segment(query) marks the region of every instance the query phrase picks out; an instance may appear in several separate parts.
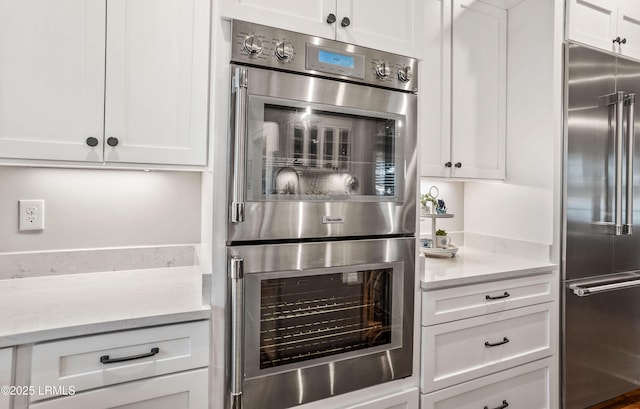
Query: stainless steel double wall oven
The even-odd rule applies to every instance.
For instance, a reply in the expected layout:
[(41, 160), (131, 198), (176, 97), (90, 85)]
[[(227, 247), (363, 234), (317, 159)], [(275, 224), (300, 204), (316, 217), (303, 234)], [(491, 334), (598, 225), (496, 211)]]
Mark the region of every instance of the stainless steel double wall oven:
[(405, 57), (240, 21), (232, 21), (232, 69), (227, 242), (229, 307), (228, 366), (229, 406), (250, 409), (285, 408), (407, 377), (412, 373), (413, 314), (415, 273), (417, 60)]

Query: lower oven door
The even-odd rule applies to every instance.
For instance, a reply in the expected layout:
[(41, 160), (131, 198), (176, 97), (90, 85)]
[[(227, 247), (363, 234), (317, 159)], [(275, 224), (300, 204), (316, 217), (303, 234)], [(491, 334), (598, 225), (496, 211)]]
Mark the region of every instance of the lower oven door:
[[(246, 409), (285, 408), (409, 376), (412, 372), (412, 357), (415, 238), (390, 238), (383, 239), (228, 247), (228, 253), (232, 266), (231, 305), (238, 306), (238, 300), (243, 300), (243, 312), (232, 319), (231, 392), (242, 399), (242, 407)], [(233, 385), (233, 373), (241, 384)]]

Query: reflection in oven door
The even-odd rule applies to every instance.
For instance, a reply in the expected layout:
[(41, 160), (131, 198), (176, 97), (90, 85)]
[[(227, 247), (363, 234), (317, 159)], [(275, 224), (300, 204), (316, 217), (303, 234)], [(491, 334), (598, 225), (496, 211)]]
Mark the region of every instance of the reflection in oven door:
[[(411, 375), (412, 357), (413, 283), (415, 242), (413, 238), (384, 239), (229, 247), (229, 257), (237, 263), (241, 259), (242, 278), (233, 279), (237, 293), (232, 290), (230, 296), (231, 303), (237, 310), (235, 328), (240, 356), (236, 373), (243, 374), (237, 392), (242, 394), (243, 408), (285, 408)], [(236, 305), (239, 299), (244, 301), (242, 306)]]

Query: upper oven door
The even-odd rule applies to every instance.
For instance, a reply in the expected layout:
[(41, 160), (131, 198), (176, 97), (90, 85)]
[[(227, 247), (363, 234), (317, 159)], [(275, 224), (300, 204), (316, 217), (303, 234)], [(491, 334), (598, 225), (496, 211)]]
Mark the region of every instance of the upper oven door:
[(241, 66), (232, 66), (234, 81), (232, 96), (233, 109), (231, 155), (230, 202), (228, 242), (237, 241), (407, 234), (415, 233), (416, 179), (416, 95), (331, 80)]

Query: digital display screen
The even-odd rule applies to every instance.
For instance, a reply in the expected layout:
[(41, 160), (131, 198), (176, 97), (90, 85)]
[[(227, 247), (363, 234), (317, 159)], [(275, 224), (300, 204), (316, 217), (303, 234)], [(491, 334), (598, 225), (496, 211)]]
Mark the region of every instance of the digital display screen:
[(355, 61), (353, 56), (345, 55), (340, 54), (323, 50), (319, 50), (318, 57), (319, 62), (348, 68), (353, 69), (355, 65)]

